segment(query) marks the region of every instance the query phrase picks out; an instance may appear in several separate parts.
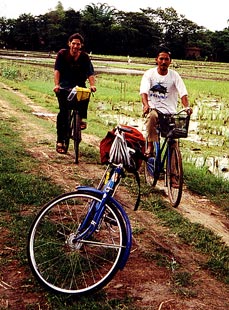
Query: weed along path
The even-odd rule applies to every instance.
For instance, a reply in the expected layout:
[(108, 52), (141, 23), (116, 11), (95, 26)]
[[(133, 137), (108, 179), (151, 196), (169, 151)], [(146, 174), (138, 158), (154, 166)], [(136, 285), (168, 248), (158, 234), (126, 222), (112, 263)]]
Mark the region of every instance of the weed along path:
[[(120, 187), (117, 194), (118, 199), (123, 203), (130, 218), (133, 230), (133, 244), (131, 254), (124, 270), (118, 273), (105, 289), (107, 299), (120, 298), (123, 302), (123, 309), (176, 310), (229, 310), (229, 300), (228, 287), (211, 275), (209, 271), (203, 268), (208, 256), (195, 251), (193, 247), (183, 243), (178, 236), (162, 225), (158, 219), (151, 213), (140, 208), (137, 212), (133, 211), (134, 200), (124, 187)], [(1, 121), (7, 118), (13, 118), (17, 120), (19, 133), (22, 140), (26, 142), (27, 150), (31, 156), (37, 160), (39, 166), (53, 182), (61, 185), (65, 191), (72, 191), (82, 178), (93, 180), (94, 184), (97, 184), (104, 171), (104, 166), (87, 163), (85, 159), (81, 157), (79, 165), (75, 166), (71, 152), (65, 156), (57, 154), (55, 150), (55, 115), (51, 115), (22, 94), (9, 88), (1, 83), (0, 87), (15, 93), (25, 106), (32, 108), (34, 114), (26, 109), (15, 108), (10, 102), (0, 100)], [(0, 309), (15, 309), (19, 310), (30, 309), (54, 310), (46, 299), (46, 293), (36, 282), (26, 266), (21, 266), (15, 253), (17, 247), (12, 242), (9, 248), (7, 239), (10, 234), (7, 228), (1, 228), (0, 247), (1, 256), (6, 259), (4, 270), (0, 270)], [(212, 204), (204, 197), (194, 195), (185, 189), (181, 203), (176, 211), (193, 222), (199, 223), (205, 226), (221, 237), (224, 243), (229, 246), (228, 227), (225, 216)], [(95, 147), (99, 146), (100, 140), (96, 137), (89, 135), (84, 131), (83, 136), (83, 141)], [(132, 307), (125, 307), (125, 298), (133, 300)], [(6, 222), (11, 220), (6, 213), (0, 212)]]

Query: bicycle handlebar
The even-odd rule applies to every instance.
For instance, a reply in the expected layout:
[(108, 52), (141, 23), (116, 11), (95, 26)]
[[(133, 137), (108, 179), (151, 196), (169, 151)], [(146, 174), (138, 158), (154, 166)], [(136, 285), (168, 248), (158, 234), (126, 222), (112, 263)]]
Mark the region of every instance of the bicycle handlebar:
[(89, 93), (91, 93), (92, 92), (90, 88), (82, 87), (74, 86), (76, 87), (70, 88), (61, 87), (58, 89), (62, 90), (66, 90), (65, 91), (69, 92), (69, 94), (67, 98), (68, 101), (72, 101), (76, 95), (79, 87), (80, 92), (81, 91), (83, 90)]
[(182, 113), (183, 112), (185, 112), (190, 116), (192, 112), (192, 109), (189, 107), (188, 107), (181, 109), (181, 110), (174, 114), (174, 115), (178, 115)]
[(132, 131), (132, 129), (120, 126), (119, 124), (118, 127), (117, 125), (115, 129), (119, 130), (121, 132), (127, 132), (131, 133)]
[[(192, 110), (190, 107), (185, 107), (187, 108), (184, 108), (179, 111), (175, 113), (163, 113), (157, 109), (155, 109), (156, 111), (162, 114), (173, 116), (174, 115), (178, 115), (182, 113), (182, 112), (186, 112), (190, 117), (191, 113), (189, 113), (193, 111)], [(143, 113), (142, 117), (145, 117), (154, 109), (150, 108), (148, 113)]]

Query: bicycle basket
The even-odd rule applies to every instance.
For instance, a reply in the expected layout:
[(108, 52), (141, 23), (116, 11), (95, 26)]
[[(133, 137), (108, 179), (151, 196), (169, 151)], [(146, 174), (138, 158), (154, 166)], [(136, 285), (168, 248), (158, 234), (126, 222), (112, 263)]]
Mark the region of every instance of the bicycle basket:
[(169, 135), (173, 138), (186, 138), (188, 135), (188, 131), (190, 116), (185, 113), (185, 114), (172, 115), (160, 114), (159, 115), (159, 124), (160, 132), (162, 137), (167, 137), (169, 133)]
[(171, 119), (171, 115), (166, 114), (158, 113), (159, 127), (160, 133), (162, 137), (167, 137), (168, 134), (170, 130), (171, 130), (170, 125), (172, 121)]
[(172, 137), (175, 138), (186, 138), (188, 136), (188, 132), (190, 116), (186, 114), (181, 114), (173, 116), (173, 118), (175, 123), (175, 127), (172, 132)]

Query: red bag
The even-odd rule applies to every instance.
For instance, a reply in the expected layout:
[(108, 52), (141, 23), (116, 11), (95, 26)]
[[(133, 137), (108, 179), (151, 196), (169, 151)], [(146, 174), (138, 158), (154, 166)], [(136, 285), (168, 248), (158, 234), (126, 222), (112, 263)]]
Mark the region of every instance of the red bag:
[[(136, 164), (136, 167), (137, 171), (140, 167), (142, 162), (141, 156), (138, 156), (144, 154), (145, 148), (145, 139), (142, 133), (139, 131), (134, 127), (125, 125), (120, 126), (132, 130), (129, 132), (125, 132), (125, 137), (128, 146), (136, 151), (132, 156), (133, 156)], [(109, 160), (109, 154), (111, 146), (115, 137), (115, 129), (114, 129), (110, 131), (109, 130), (106, 136), (100, 143), (100, 155), (101, 163), (103, 164), (107, 164)]]

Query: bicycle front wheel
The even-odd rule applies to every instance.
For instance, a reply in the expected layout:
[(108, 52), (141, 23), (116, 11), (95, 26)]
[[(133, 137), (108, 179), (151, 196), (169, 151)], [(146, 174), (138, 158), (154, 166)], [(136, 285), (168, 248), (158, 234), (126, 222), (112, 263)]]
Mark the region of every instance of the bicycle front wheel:
[(78, 113), (77, 111), (73, 111), (73, 124), (72, 128), (73, 132), (72, 134), (74, 142), (74, 147), (75, 159), (75, 163), (78, 164), (79, 160), (79, 145), (81, 141), (81, 118)]
[(178, 142), (175, 142), (169, 146), (168, 151), (166, 170), (166, 182), (168, 189), (168, 196), (172, 206), (176, 208), (179, 204), (182, 196), (183, 180), (183, 171), (181, 153), (178, 144)]
[(72, 132), (71, 125), (71, 110), (69, 110), (68, 113), (67, 131), (67, 134), (64, 141), (65, 149), (66, 154), (69, 148), (69, 145)]
[(88, 225), (92, 221), (94, 216), (91, 206), (99, 203), (102, 198), (102, 194), (90, 193), (82, 191), (64, 194), (49, 202), (44, 207), (36, 217), (29, 231), (27, 250), (29, 263), (32, 271), (39, 282), (47, 288), (55, 292), (80, 295), (90, 293), (101, 288), (111, 280), (119, 269), (127, 243), (126, 228), (124, 221), (119, 211), (110, 200), (106, 205), (105, 212), (95, 232), (89, 237), (78, 240), (76, 239), (79, 227), (83, 220), (87, 217), (89, 220)]

